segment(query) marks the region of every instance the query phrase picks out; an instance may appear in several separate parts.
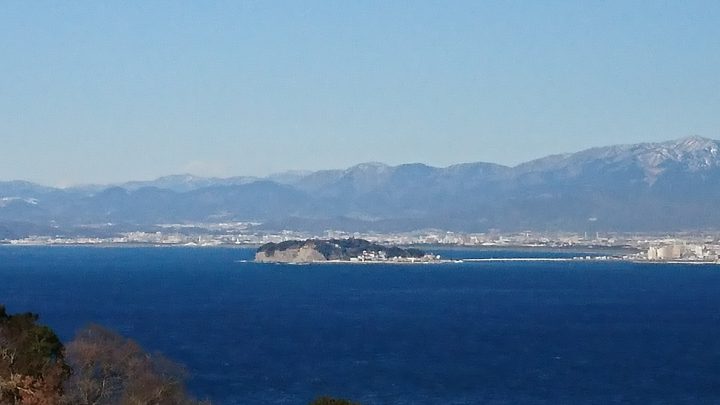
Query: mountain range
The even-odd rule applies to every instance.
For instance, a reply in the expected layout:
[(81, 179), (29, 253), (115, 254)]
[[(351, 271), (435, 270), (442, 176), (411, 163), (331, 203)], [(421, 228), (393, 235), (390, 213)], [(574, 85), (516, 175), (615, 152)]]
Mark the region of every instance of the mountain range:
[(538, 230), (646, 232), (720, 229), (720, 142), (695, 136), (666, 142), (601, 147), (570, 154), (548, 156), (512, 167), (482, 162), (461, 164), (440, 168), (417, 163), (392, 166), (379, 163), (365, 163), (342, 170), (327, 170), (312, 172), (290, 172), (264, 177), (207, 178), (188, 175), (167, 176), (151, 181), (138, 181), (110, 186), (91, 186), (59, 189), (21, 181), (0, 182), (0, 238), (42, 233), (56, 234), (68, 229), (83, 229), (90, 234), (97, 225), (112, 223), (116, 229), (137, 229), (162, 223), (181, 223), (251, 221), (268, 230), (290, 229), (312, 231), (331, 229), (357, 231), (404, 231), (427, 228), (478, 232), (496, 229), (504, 231)]

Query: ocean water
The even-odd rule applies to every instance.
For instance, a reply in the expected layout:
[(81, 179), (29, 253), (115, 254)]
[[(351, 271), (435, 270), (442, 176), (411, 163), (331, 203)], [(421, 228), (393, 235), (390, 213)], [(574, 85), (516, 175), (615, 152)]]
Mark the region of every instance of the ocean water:
[[(253, 257), (250, 249), (25, 247), (0, 247), (0, 300), (11, 312), (34, 311), (66, 341), (87, 323), (99, 323), (135, 339), (150, 351), (160, 351), (187, 366), (192, 375), (189, 385), (192, 392), (217, 404), (305, 404), (318, 395), (346, 397), (365, 404), (720, 404), (720, 266), (667, 265), (608, 262), (480, 263), (430, 265), (271, 265), (238, 262)], [(477, 252), (454, 250), (443, 253), (455, 257), (513, 255), (507, 252)]]

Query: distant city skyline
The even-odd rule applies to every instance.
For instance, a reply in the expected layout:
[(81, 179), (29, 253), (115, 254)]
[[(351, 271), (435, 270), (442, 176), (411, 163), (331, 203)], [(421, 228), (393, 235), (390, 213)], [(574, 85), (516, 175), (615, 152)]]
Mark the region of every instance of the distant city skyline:
[(5, 2), (0, 8), (0, 180), (22, 179), (53, 186), (149, 179), (171, 174), (190, 173), (201, 176), (262, 176), (283, 171), (343, 168), (371, 160), (393, 165), (418, 162), (441, 167), (459, 163), (481, 161), (512, 165), (551, 154), (573, 152), (596, 146), (663, 141), (692, 135), (720, 139), (720, 3), (712, 1), (661, 2), (470, 2), (309, 2), (79, 2), (69, 3)]

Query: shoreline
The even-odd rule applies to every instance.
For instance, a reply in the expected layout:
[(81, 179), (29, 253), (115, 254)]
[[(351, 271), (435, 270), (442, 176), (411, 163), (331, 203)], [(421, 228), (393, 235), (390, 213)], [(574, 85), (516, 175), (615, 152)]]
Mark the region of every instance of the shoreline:
[[(525, 251), (581, 253), (590, 253), (597, 254), (602, 253), (637, 252), (637, 249), (628, 247), (610, 246), (585, 245), (563, 246), (519, 245), (474, 245), (430, 244), (398, 244), (393, 246), (409, 248), (439, 249), (446, 250), (504, 251)], [(0, 247), (5, 246), (31, 247), (48, 246), (91, 247), (164, 247), (222, 248), (259, 248), (263, 243), (240, 243), (194, 244), (142, 242), (117, 242), (83, 243), (79, 242), (59, 243), (35, 242), (14, 243), (6, 241), (0, 241)]]
[[(265, 264), (291, 264), (295, 265), (318, 264), (424, 264), (447, 264), (507, 262), (623, 262), (641, 264), (682, 264), (705, 265), (720, 265), (720, 261), (666, 260), (641, 260), (630, 258), (611, 257), (595, 258), (576, 257), (568, 258), (536, 257), (508, 257), (504, 258), (480, 258), (444, 259), (429, 261), (361, 261), (339, 260), (295, 263), (283, 262), (257, 262), (253, 260), (241, 260), (236, 262), (245, 262)], [(222, 249), (249, 249), (258, 248), (258, 244), (229, 244), (207, 245), (158, 244), (146, 243), (112, 243), (90, 244), (77, 243), (57, 244), (52, 243), (24, 244), (0, 243), (0, 248), (35, 248), (39, 247), (60, 248), (75, 248), (79, 247), (92, 248), (151, 248), (180, 249), (184, 248), (191, 249), (215, 248)], [(479, 246), (433, 245), (433, 247), (446, 250), (466, 250), (485, 251), (494, 250), (511, 251), (515, 250), (525, 252), (533, 250), (547, 252), (565, 252), (577, 250), (578, 253), (585, 252), (582, 247), (576, 246), (571, 249), (564, 247), (549, 247), (545, 248), (537, 246), (530, 247), (521, 245), (517, 246)], [(595, 246), (595, 252), (602, 250)], [(585, 246), (584, 248), (593, 249), (592, 247)]]
[(417, 265), (483, 263), (520, 262), (569, 262), (600, 263), (615, 262), (641, 264), (655, 264), (660, 265), (664, 264), (703, 265), (716, 265), (720, 266), (720, 262), (700, 261), (653, 261), (618, 258), (591, 259), (583, 258), (544, 258), (538, 257), (536, 258), (481, 258), (459, 259), (445, 259), (430, 261), (360, 261), (338, 260), (303, 262), (260, 262), (253, 260), (238, 260), (237, 263), (252, 263), (274, 265), (321, 265), (325, 264), (370, 265), (386, 264), (387, 265)]

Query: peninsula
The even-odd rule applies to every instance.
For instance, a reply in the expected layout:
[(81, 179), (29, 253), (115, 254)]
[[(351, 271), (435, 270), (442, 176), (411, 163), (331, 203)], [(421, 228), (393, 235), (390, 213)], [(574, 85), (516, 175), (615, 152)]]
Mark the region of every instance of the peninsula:
[(318, 239), (298, 240), (291, 240), (278, 243), (268, 243), (263, 245), (257, 250), (255, 258), (256, 262), (293, 263), (332, 262), (426, 262), (438, 260), (439, 258), (414, 248), (402, 248), (395, 246), (388, 247), (362, 239), (349, 238), (351, 239), (336, 239), (322, 240)]

